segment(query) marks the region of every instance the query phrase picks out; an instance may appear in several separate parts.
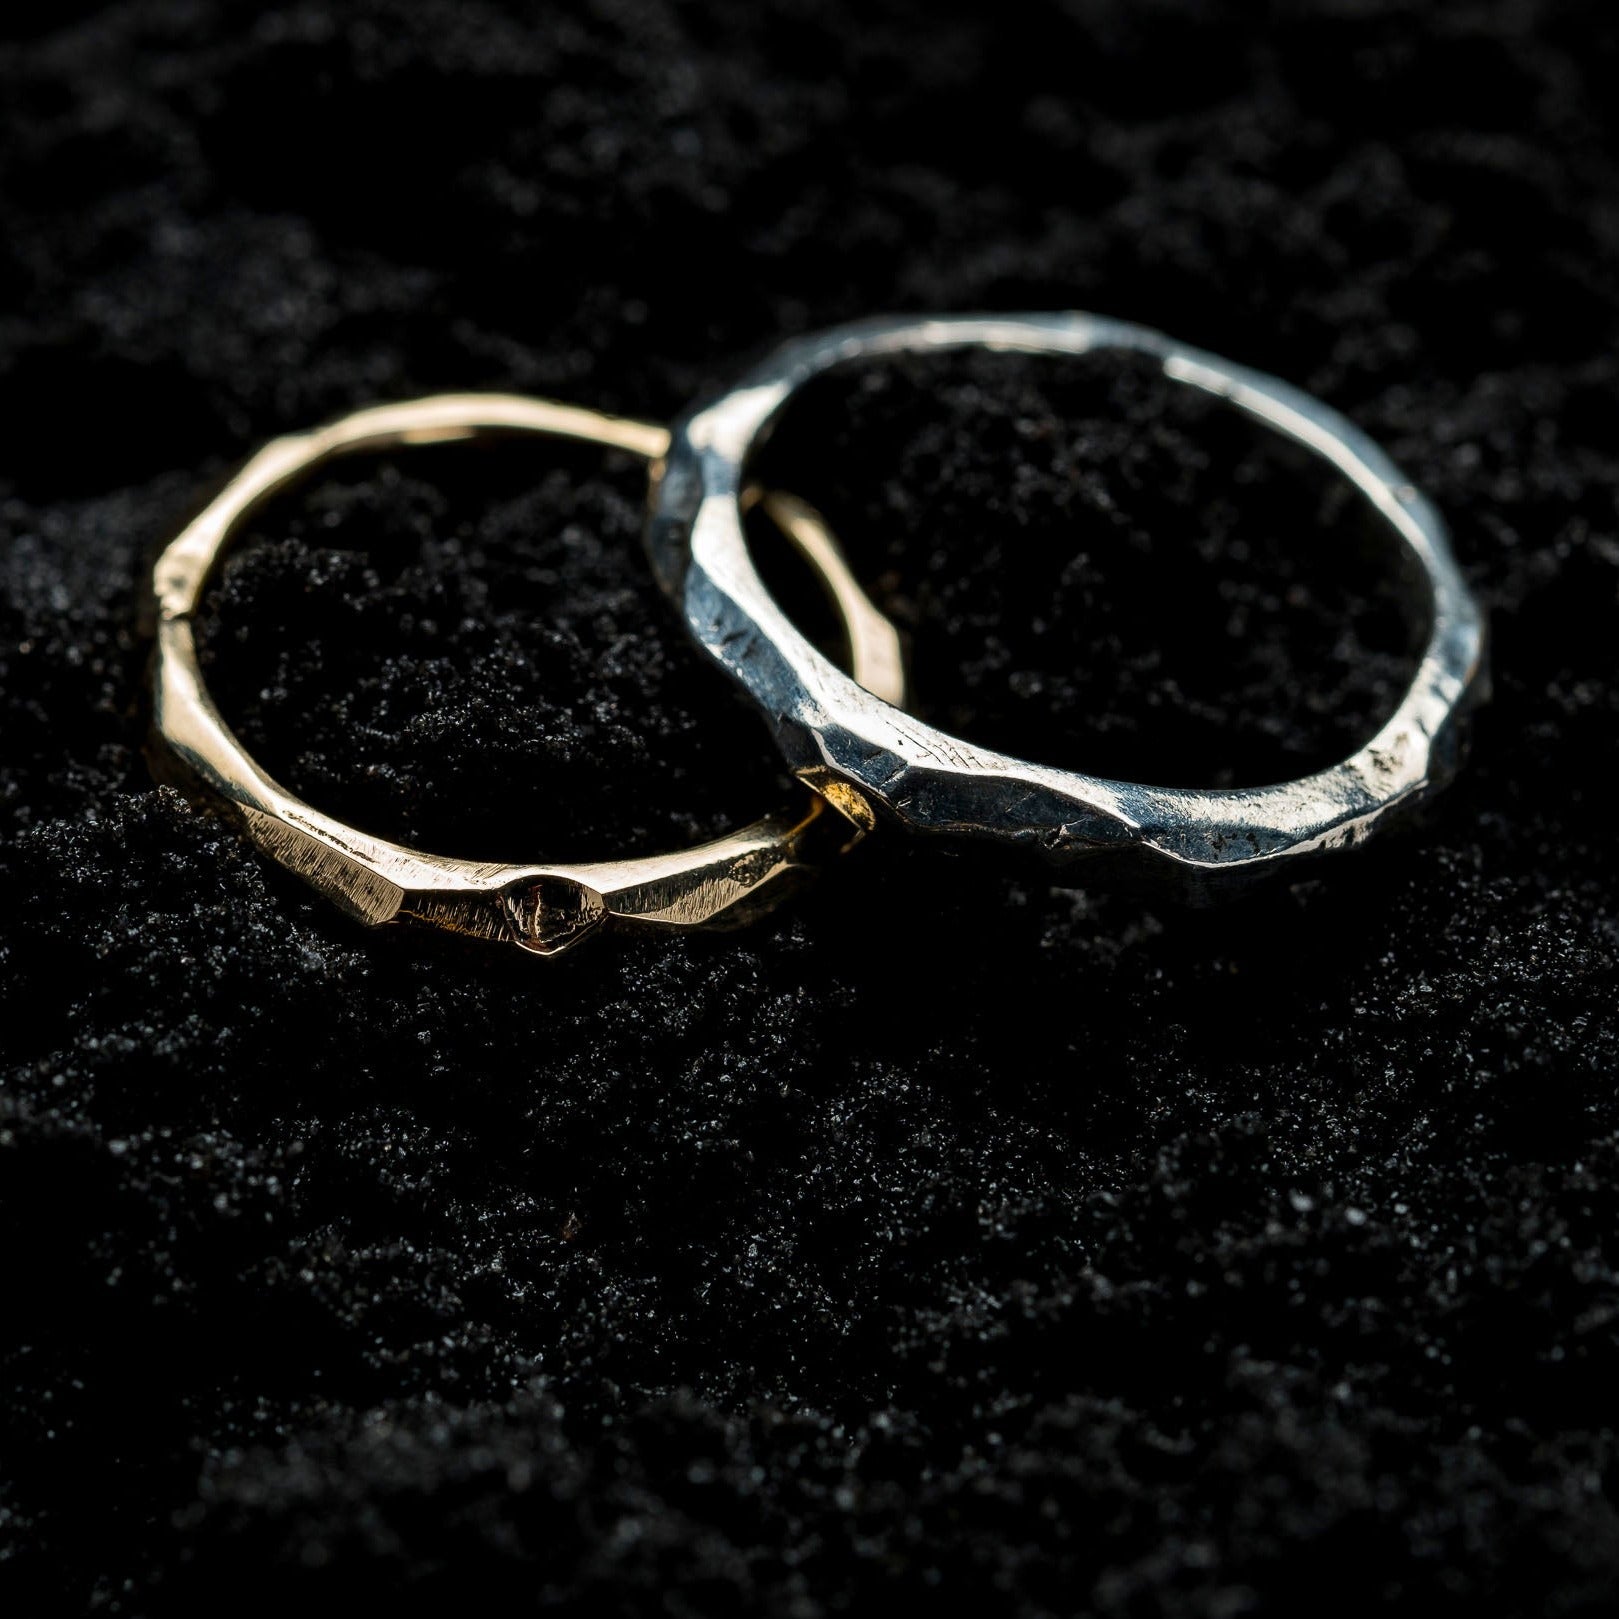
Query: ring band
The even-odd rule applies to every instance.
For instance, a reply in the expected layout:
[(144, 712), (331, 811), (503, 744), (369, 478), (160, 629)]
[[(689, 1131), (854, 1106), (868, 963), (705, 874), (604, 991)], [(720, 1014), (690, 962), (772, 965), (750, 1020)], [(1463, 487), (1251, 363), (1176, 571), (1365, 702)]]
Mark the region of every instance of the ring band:
[[(1452, 556), (1440, 515), (1368, 437), (1331, 408), (1290, 385), (1124, 322), (1073, 313), (870, 320), (806, 337), (782, 347), (720, 398), (677, 423), (668, 459), (655, 487), (648, 541), (659, 580), (679, 604), (696, 639), (766, 713), (788, 765), (813, 786), (837, 783), (846, 813), (850, 794), (913, 833), (1029, 851), (1061, 869), (1103, 856), (1116, 875), (1164, 880), (1193, 894), (1296, 864), (1299, 858), (1358, 844), (1443, 785), (1458, 764), (1461, 718), (1483, 687), (1484, 620)], [(1418, 669), (1393, 716), (1369, 742), (1345, 761), (1299, 780), (1245, 790), (1190, 790), (1115, 781), (1019, 760), (945, 734), (859, 686), (812, 647), (771, 598), (749, 555), (738, 502), (750, 454), (797, 389), (832, 368), (872, 357), (965, 348), (1067, 356), (1123, 349), (1154, 356), (1169, 379), (1217, 396), (1330, 463), (1357, 488), (1417, 562), (1427, 598), (1430, 629)]]
[[(856, 841), (867, 828), (826, 812), (825, 795), (689, 850), (644, 858), (562, 866), (475, 862), (432, 855), (358, 831), (296, 799), (258, 767), (220, 717), (207, 693), (196, 654), (193, 620), (209, 577), (245, 520), (277, 492), (335, 458), (365, 451), (523, 432), (579, 440), (630, 452), (656, 465), (669, 444), (666, 429), (547, 401), (504, 395), (445, 395), (363, 410), (315, 431), (277, 439), (260, 450), (162, 553), (152, 573), (157, 615), (153, 719), (156, 763), (230, 806), (255, 844), (369, 925), (408, 917), (483, 938), (509, 940), (540, 956), (556, 956), (609, 920), (659, 928), (734, 926), (774, 904), (819, 857)], [(896, 633), (865, 597), (815, 513), (787, 497), (765, 496), (763, 502), (812, 568), (844, 621), (854, 680), (899, 701), (903, 688)]]

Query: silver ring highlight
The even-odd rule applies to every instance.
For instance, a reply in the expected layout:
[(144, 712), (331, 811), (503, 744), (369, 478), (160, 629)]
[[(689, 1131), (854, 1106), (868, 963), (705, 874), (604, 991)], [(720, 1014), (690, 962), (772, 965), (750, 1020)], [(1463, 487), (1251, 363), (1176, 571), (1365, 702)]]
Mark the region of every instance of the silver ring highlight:
[[(1060, 869), (1102, 859), (1109, 875), (1166, 883), (1194, 896), (1296, 866), (1301, 858), (1358, 845), (1446, 784), (1459, 762), (1462, 719), (1485, 685), (1484, 619), (1457, 566), (1439, 513), (1364, 433), (1327, 405), (1285, 382), (1179, 343), (1150, 329), (1082, 312), (867, 320), (785, 344), (720, 398), (679, 421), (653, 494), (647, 541), (655, 569), (700, 645), (737, 680), (764, 713), (791, 769), (820, 791), (833, 783), (846, 814), (854, 794), (881, 817), (924, 836), (1027, 852)], [(864, 690), (809, 644), (769, 595), (748, 552), (740, 505), (750, 453), (798, 388), (834, 367), (880, 356), (969, 348), (1066, 356), (1121, 349), (1156, 357), (1168, 378), (1216, 396), (1331, 463), (1367, 499), (1418, 564), (1428, 597), (1430, 632), (1413, 680), (1388, 723), (1350, 758), (1299, 780), (1242, 790), (1175, 789), (1116, 781), (1012, 758), (945, 734)]]

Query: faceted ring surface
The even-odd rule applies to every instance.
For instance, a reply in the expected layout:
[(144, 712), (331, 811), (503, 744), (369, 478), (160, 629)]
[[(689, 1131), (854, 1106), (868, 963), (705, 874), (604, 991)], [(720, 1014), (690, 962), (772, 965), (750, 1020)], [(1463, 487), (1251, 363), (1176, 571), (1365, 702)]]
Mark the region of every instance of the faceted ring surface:
[[(1377, 445), (1336, 411), (1285, 382), (1189, 347), (1144, 327), (1080, 312), (868, 320), (785, 344), (717, 400), (679, 421), (654, 493), (647, 538), (655, 569), (698, 641), (762, 709), (790, 766), (814, 787), (834, 786), (846, 814), (855, 800), (914, 834), (1030, 852), (1060, 869), (1100, 859), (1115, 876), (1167, 883), (1194, 895), (1297, 865), (1300, 858), (1359, 844), (1443, 785), (1458, 764), (1461, 720), (1484, 684), (1484, 621), (1452, 555), (1441, 516)], [(1360, 493), (1416, 562), (1428, 632), (1415, 675), (1388, 723), (1349, 759), (1301, 779), (1244, 790), (1176, 789), (1116, 781), (1012, 758), (941, 732), (852, 680), (809, 644), (769, 594), (749, 554), (739, 506), (751, 453), (799, 387), (832, 368), (887, 355), (966, 348), (1065, 356), (1124, 349), (1154, 357), (1168, 378), (1217, 397), (1328, 461)]]
[[(657, 462), (668, 446), (666, 429), (543, 400), (503, 395), (443, 395), (360, 411), (320, 429), (275, 440), (260, 450), (162, 553), (152, 575), (158, 625), (153, 671), (153, 760), (162, 773), (230, 808), (256, 845), (360, 920), (373, 925), (408, 917), (479, 937), (509, 941), (538, 956), (558, 955), (609, 922), (664, 929), (735, 926), (782, 898), (811, 864), (858, 839), (864, 829), (826, 810), (824, 799), (806, 793), (801, 805), (689, 850), (660, 856), (564, 866), (475, 862), (426, 853), (358, 831), (302, 802), (261, 770), (221, 718), (208, 695), (197, 658), (193, 620), (209, 577), (246, 519), (277, 492), (335, 458), (363, 451), (443, 443), (497, 434), (528, 433), (587, 441)], [(903, 689), (897, 637), (861, 592), (816, 514), (788, 497), (766, 495), (763, 504), (795, 543), (844, 619), (853, 677), (898, 700)]]

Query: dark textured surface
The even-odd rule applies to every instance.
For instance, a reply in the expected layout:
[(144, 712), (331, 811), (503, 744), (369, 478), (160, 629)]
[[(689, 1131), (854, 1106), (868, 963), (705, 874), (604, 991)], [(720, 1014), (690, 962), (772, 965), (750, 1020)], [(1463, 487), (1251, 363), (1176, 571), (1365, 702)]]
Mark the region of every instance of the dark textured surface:
[[(319, 4), (11, 5), (0, 29), (0, 1604), (8, 1614), (238, 1612), (326, 1606), (802, 1615), (966, 1600), (982, 1611), (1121, 1614), (1598, 1612), (1619, 1599), (1619, 935), (1612, 803), (1619, 626), (1619, 27), (1606, 0), (1348, 0), (1223, 7), (1160, 0), (1015, 8), (627, 3), (521, 8), (464, 0)], [(1140, 319), (1313, 388), (1374, 432), (1441, 503), (1493, 617), (1497, 692), (1468, 771), (1423, 834), (1234, 909), (1186, 914), (870, 848), (779, 921), (737, 938), (603, 946), (555, 967), (412, 933), (362, 934), (145, 775), (136, 581), (145, 555), (257, 439), (375, 399), (441, 386), (514, 386), (665, 417), (789, 331), (881, 310), (1075, 305)], [(915, 633), (921, 702), (975, 735), (1112, 770), (1250, 780), (1332, 754), (1390, 700), (1405, 640), (1329, 501), (1132, 378), (989, 363), (864, 375), (785, 426), (773, 451), (837, 517), (865, 574)], [(316, 801), (456, 852), (596, 854), (716, 827), (776, 790), (753, 723), (686, 654), (634, 551), (635, 471), (515, 448), (351, 476), (275, 511), (217, 593), (210, 666), (230, 718)]]

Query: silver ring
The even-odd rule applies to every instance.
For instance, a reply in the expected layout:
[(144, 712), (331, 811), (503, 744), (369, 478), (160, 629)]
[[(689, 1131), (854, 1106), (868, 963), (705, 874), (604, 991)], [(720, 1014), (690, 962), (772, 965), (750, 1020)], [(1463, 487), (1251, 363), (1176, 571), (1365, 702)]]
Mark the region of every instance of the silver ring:
[[(1367, 436), (1323, 403), (1279, 380), (1186, 346), (1145, 328), (1084, 312), (869, 320), (789, 342), (719, 399), (677, 423), (666, 465), (653, 492), (648, 542), (655, 568), (701, 646), (737, 680), (766, 715), (790, 767), (846, 811), (868, 808), (918, 835), (1025, 850), (1062, 869), (1101, 856), (1122, 875), (1164, 878), (1192, 892), (1296, 865), (1298, 858), (1355, 846), (1447, 782), (1459, 762), (1461, 718), (1484, 684), (1484, 620), (1454, 560), (1440, 515)], [(1417, 562), (1426, 588), (1429, 634), (1416, 674), (1392, 717), (1364, 747), (1335, 766), (1297, 780), (1243, 790), (1189, 790), (1120, 782), (1015, 759), (950, 736), (865, 691), (808, 643), (767, 592), (748, 552), (740, 502), (749, 455), (797, 388), (833, 367), (876, 356), (964, 348), (1071, 355), (1123, 349), (1155, 356), (1168, 378), (1217, 396), (1330, 462), (1363, 494)]]

